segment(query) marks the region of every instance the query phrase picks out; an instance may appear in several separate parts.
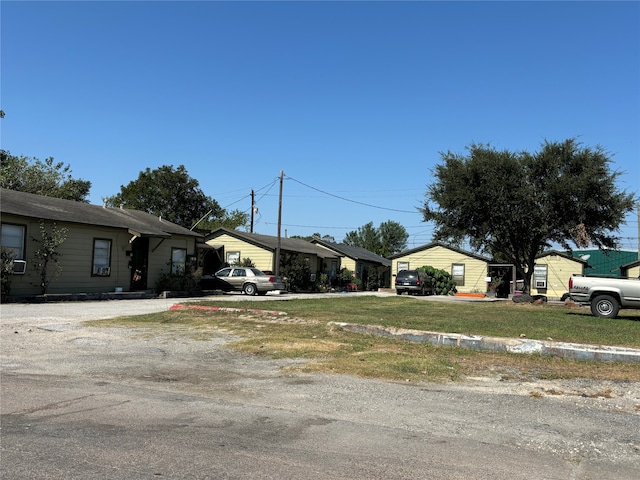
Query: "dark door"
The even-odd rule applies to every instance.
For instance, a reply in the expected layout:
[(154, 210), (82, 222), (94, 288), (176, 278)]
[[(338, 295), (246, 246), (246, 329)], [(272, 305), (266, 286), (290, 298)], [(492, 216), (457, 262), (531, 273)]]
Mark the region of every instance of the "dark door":
[(139, 237), (134, 240), (132, 245), (131, 274), (130, 290), (134, 291), (147, 290), (147, 285), (148, 255), (149, 251), (149, 238)]

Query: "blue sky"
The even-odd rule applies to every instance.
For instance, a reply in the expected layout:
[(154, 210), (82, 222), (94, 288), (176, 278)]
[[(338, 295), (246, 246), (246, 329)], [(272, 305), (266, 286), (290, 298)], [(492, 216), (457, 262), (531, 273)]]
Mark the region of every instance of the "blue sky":
[[(71, 165), (73, 177), (92, 181), (90, 203), (100, 204), (103, 197), (115, 194), (146, 168), (183, 164), (205, 192), (226, 208), (250, 211), (250, 190), (257, 192), (256, 233), (277, 234), (279, 174), (284, 171), (282, 218), (283, 235), (329, 234), (340, 242), (346, 233), (370, 222), (398, 221), (409, 231), (409, 249), (430, 242), (433, 225), (424, 223), (418, 211), (441, 151), (463, 152), (471, 142), (489, 143), (499, 149), (538, 151), (542, 142), (577, 137), (587, 146), (602, 145), (614, 158), (613, 169), (627, 172), (619, 178), (622, 190), (640, 192), (640, 2), (17, 2), (1, 1), (1, 107), (3, 111), (1, 147), (13, 154), (44, 159), (51, 156)], [(638, 248), (638, 220), (635, 211), (622, 231), (622, 248)]]

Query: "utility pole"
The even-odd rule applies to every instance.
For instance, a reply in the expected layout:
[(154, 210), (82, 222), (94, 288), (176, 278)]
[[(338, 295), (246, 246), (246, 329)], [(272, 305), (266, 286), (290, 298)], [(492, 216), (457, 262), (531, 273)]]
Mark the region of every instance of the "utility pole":
[(278, 214), (277, 237), (277, 245), (275, 259), (275, 274), (280, 276), (280, 266), (281, 244), (281, 226), (282, 208), (282, 204), (283, 182), (284, 173), (282, 170), (280, 173), (279, 200)]
[(250, 233), (253, 233), (254, 229), (254, 214), (256, 209), (255, 204), (255, 196), (253, 188), (251, 191), (251, 216), (250, 229)]

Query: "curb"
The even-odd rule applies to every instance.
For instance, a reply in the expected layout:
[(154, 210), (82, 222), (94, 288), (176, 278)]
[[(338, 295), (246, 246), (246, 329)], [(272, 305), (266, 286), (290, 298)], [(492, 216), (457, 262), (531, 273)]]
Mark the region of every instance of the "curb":
[(477, 336), (449, 333), (426, 332), (426, 331), (402, 329), (372, 325), (362, 325), (339, 322), (329, 322), (332, 324), (353, 332), (400, 339), (413, 342), (426, 343), (443, 346), (453, 346), (478, 350), (493, 351), (504, 351), (523, 354), (536, 354), (579, 360), (640, 363), (640, 350), (622, 347), (604, 346), (522, 339)]

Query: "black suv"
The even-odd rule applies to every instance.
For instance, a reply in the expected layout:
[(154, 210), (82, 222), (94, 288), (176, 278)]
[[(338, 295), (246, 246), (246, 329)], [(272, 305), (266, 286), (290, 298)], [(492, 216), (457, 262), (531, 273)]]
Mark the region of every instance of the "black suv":
[(396, 293), (400, 295), (405, 292), (408, 294), (431, 295), (435, 294), (435, 289), (431, 278), (424, 271), (418, 270), (402, 270), (396, 275), (395, 283)]

